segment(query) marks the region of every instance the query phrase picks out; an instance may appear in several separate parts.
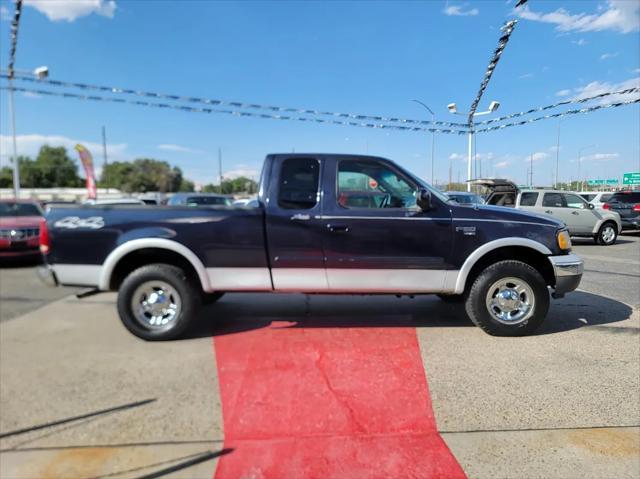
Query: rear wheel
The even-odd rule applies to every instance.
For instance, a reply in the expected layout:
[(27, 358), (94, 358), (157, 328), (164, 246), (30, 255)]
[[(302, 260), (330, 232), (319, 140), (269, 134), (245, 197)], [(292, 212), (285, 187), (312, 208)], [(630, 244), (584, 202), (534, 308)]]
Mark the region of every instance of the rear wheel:
[(505, 260), (494, 264), (485, 269), (475, 280), (472, 285), (465, 303), (465, 308), (472, 322), (489, 334), (497, 336), (522, 336), (530, 334), (541, 325), (545, 318), (549, 307), (549, 295), (544, 278), (536, 269), (525, 263), (513, 260)]
[(616, 225), (612, 222), (609, 221), (604, 223), (600, 228), (595, 238), (594, 238), (597, 244), (608, 246), (616, 243), (618, 233)]
[(123, 324), (131, 333), (145, 340), (167, 340), (174, 339), (182, 335), (194, 318), (201, 303), (201, 293), (199, 289), (183, 270), (175, 266), (164, 264), (154, 264), (138, 268), (125, 278), (119, 290), (117, 303), (119, 315)]

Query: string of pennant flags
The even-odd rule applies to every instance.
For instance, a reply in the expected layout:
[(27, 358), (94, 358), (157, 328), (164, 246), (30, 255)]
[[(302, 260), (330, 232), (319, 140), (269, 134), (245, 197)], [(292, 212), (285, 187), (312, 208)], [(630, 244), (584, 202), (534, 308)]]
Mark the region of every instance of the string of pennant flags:
[(526, 120), (519, 121), (476, 130), (474, 130), (475, 133), (479, 133), (499, 130), (510, 127), (519, 126), (543, 120), (570, 115), (591, 113), (591, 112), (602, 109), (615, 108), (636, 103), (640, 103), (640, 98), (637, 99), (594, 106), (585, 108), (569, 110), (562, 112), (542, 116)]
[[(56, 87), (74, 88), (82, 90), (90, 90), (118, 94), (125, 94), (143, 97), (208, 105), (222, 106), (240, 109), (257, 110), (264, 110), (274, 112), (291, 113), (301, 115), (327, 116), (365, 121), (370, 121), (416, 125), (431, 125), (449, 127), (466, 127), (467, 123), (461, 123), (441, 121), (420, 120), (392, 117), (347, 113), (333, 112), (311, 109), (284, 107), (246, 102), (231, 101), (153, 92), (124, 88), (48, 79), (39, 79), (23, 74), (15, 74), (14, 79), (26, 82), (46, 84)], [(9, 78), (6, 73), (0, 72), (0, 78)]]
[(468, 119), (469, 125), (473, 124), (473, 118), (485, 90), (500, 59), (507, 45), (511, 35), (517, 23), (517, 20), (510, 20), (505, 23), (501, 29), (503, 33), (498, 42), (498, 45), (494, 51), (492, 57), (486, 70), (477, 95), (472, 104), (469, 112)]
[(489, 124), (519, 117), (537, 112), (553, 109), (566, 105), (576, 103), (585, 103), (593, 100), (605, 98), (605, 97), (615, 95), (628, 95), (632, 93), (640, 92), (640, 86), (619, 91), (607, 92), (592, 96), (578, 99), (570, 99), (558, 102), (550, 105), (539, 107), (524, 111), (474, 123), (474, 126)]
[[(241, 117), (246, 117), (325, 124), (393, 130), (464, 135), (468, 130), (457, 130), (441, 128), (431, 128), (419, 126), (409, 126), (379, 123), (369, 123), (343, 120), (319, 118), (312, 118), (288, 115), (281, 115), (215, 108), (197, 107), (175, 104), (151, 102), (143, 100), (131, 100), (123, 98), (92, 95), (86, 95), (68, 92), (62, 92), (20, 87), (13, 87), (13, 91), (42, 95), (76, 99), (81, 100), (116, 103), (167, 109), (173, 109), (193, 113), (224, 114)], [(8, 86), (0, 86), (0, 90), (9, 90)]]
[(10, 48), (9, 60), (8, 69), (9, 77), (13, 76), (14, 72), (14, 68), (15, 56), (17, 45), (18, 34), (20, 17), (21, 17), (22, 5), (22, 0), (18, 0), (16, 4), (14, 12), (14, 16), (11, 23), (10, 36), (11, 45)]

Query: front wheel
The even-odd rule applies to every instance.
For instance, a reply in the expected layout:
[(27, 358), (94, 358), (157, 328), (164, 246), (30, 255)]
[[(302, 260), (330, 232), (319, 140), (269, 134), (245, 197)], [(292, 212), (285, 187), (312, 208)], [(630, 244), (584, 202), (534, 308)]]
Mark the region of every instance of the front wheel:
[(596, 236), (595, 240), (597, 244), (608, 246), (616, 243), (618, 233), (617, 228), (615, 224), (611, 222), (605, 222), (600, 228)]
[(530, 334), (538, 328), (544, 320), (549, 308), (549, 295), (545, 280), (537, 270), (525, 263), (513, 260), (504, 260), (496, 263), (488, 267), (476, 278), (471, 287), (465, 303), (465, 309), (471, 321), (490, 335), (501, 336), (524, 336)]
[(127, 329), (136, 336), (146, 340), (166, 340), (175, 339), (182, 335), (194, 318), (201, 303), (201, 293), (199, 289), (183, 270), (175, 266), (164, 264), (152, 264), (135, 270), (125, 278), (119, 290), (117, 301), (118, 312), (122, 322)]

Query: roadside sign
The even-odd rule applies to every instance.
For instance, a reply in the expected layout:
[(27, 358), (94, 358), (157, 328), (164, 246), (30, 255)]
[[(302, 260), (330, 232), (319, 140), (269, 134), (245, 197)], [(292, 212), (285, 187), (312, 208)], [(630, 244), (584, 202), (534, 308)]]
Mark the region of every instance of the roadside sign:
[(619, 183), (618, 179), (594, 179), (592, 180), (587, 180), (587, 184), (590, 185), (594, 186), (601, 185), (615, 185)]
[(640, 172), (634, 172), (630, 173), (624, 173), (623, 178), (623, 185), (640, 185)]

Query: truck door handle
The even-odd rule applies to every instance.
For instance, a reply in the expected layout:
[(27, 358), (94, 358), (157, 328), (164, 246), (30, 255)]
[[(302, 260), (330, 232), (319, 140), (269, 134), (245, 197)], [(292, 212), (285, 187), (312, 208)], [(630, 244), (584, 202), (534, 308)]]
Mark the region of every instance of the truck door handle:
[(342, 224), (337, 224), (335, 225), (331, 224), (327, 224), (327, 228), (328, 230), (334, 233), (345, 233), (349, 232), (349, 226)]
[(575, 215), (579, 215), (579, 212), (575, 211), (573, 211), (572, 214)]
[(549, 214), (553, 214), (554, 213), (550, 210), (545, 210), (545, 213)]
[(310, 220), (310, 215), (308, 214), (293, 214), (290, 219), (292, 220), (305, 221)]

